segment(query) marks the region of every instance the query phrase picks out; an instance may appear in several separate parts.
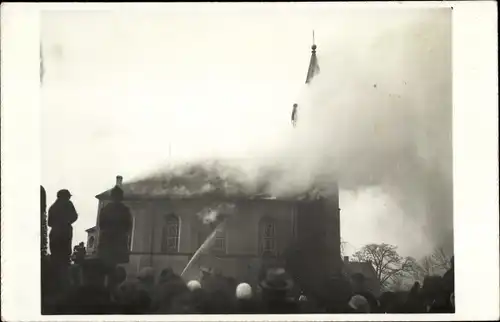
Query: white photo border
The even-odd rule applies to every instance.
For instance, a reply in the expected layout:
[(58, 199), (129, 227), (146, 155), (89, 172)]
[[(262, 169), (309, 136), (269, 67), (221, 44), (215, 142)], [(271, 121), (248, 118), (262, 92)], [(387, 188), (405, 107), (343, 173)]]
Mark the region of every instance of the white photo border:
[[(453, 144), (455, 267), (457, 314), (429, 315), (396, 314), (392, 315), (257, 315), (204, 315), (200, 316), (148, 315), (140, 318), (149, 321), (191, 321), (195, 320), (218, 321), (250, 320), (257, 321), (319, 321), (334, 320), (355, 321), (410, 320), (414, 321), (433, 320), (496, 320), (499, 316), (499, 258), (498, 121), (497, 4), (493, 1), (465, 1), (461, 2), (397, 2), (349, 3), (269, 3), (268, 6), (362, 6), (385, 7), (404, 6), (408, 8), (437, 7), (453, 8)], [(40, 309), (39, 217), (28, 214), (38, 214), (40, 174), (40, 126), (39, 59), (39, 10), (144, 9), (152, 9), (165, 5), (160, 3), (125, 4), (95, 3), (47, 3), (43, 4), (3, 3), (1, 13), (1, 155), (2, 159), (1, 178), (2, 223), (1, 228), (2, 319), (12, 321), (137, 321), (137, 316), (116, 315), (104, 316), (41, 316)], [(178, 6), (206, 6), (215, 4), (174, 4)], [(263, 5), (243, 3), (230, 5)]]

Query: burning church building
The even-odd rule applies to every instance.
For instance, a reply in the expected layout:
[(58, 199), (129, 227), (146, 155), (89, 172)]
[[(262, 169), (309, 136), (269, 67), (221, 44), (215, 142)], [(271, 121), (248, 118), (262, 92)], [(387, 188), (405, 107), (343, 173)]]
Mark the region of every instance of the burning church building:
[[(122, 183), (122, 178), (118, 175), (116, 183), (124, 192), (124, 203), (130, 210), (134, 220), (129, 240), (130, 262), (124, 265), (129, 274), (134, 274), (144, 267), (153, 267), (157, 273), (168, 267), (187, 280), (199, 277), (202, 270), (207, 270), (253, 284), (257, 282), (263, 268), (274, 266), (284, 267), (301, 287), (316, 287), (330, 275), (340, 271), (343, 264), (340, 253), (340, 226), (338, 188), (333, 186), (334, 193), (325, 198), (307, 192), (299, 196), (277, 197), (265, 192), (265, 186), (249, 190), (236, 176), (227, 175), (226, 167), (219, 164), (214, 166), (195, 165), (186, 167), (182, 170), (128, 183)], [(88, 252), (93, 253), (99, 241), (99, 227), (88, 229)], [(314, 44), (306, 84), (318, 70)], [(99, 201), (99, 211), (111, 201), (111, 189), (96, 196)]]

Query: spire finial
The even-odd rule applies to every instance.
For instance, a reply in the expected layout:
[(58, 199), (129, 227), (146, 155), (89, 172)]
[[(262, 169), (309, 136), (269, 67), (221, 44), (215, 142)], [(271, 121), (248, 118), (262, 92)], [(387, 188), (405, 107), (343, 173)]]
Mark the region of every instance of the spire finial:
[(312, 45), (311, 47), (313, 52), (315, 52), (315, 51), (317, 47), (315, 43), (315, 34), (313, 29), (312, 34)]

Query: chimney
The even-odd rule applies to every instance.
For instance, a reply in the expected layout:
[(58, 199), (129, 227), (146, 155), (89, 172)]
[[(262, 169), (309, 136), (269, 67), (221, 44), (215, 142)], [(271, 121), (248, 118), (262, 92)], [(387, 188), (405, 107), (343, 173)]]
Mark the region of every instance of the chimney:
[(116, 186), (120, 187), (122, 186), (123, 178), (121, 175), (117, 175), (119, 176), (116, 176)]
[(344, 256), (344, 263), (349, 263), (349, 256)]

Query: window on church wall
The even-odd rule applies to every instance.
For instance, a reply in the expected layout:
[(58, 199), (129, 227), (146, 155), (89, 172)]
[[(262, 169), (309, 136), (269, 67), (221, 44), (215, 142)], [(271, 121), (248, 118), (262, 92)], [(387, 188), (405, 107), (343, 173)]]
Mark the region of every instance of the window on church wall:
[(276, 255), (276, 226), (274, 221), (270, 218), (265, 218), (261, 220), (259, 227), (259, 248), (260, 254), (264, 256), (269, 255)]
[(219, 254), (225, 254), (226, 252), (226, 235), (224, 230), (220, 228), (216, 228), (215, 238), (214, 243), (212, 248), (212, 252)]
[(179, 251), (180, 222), (179, 218), (174, 215), (168, 215), (165, 219), (165, 221), (162, 233), (162, 240), (161, 251), (167, 253), (174, 253)]

